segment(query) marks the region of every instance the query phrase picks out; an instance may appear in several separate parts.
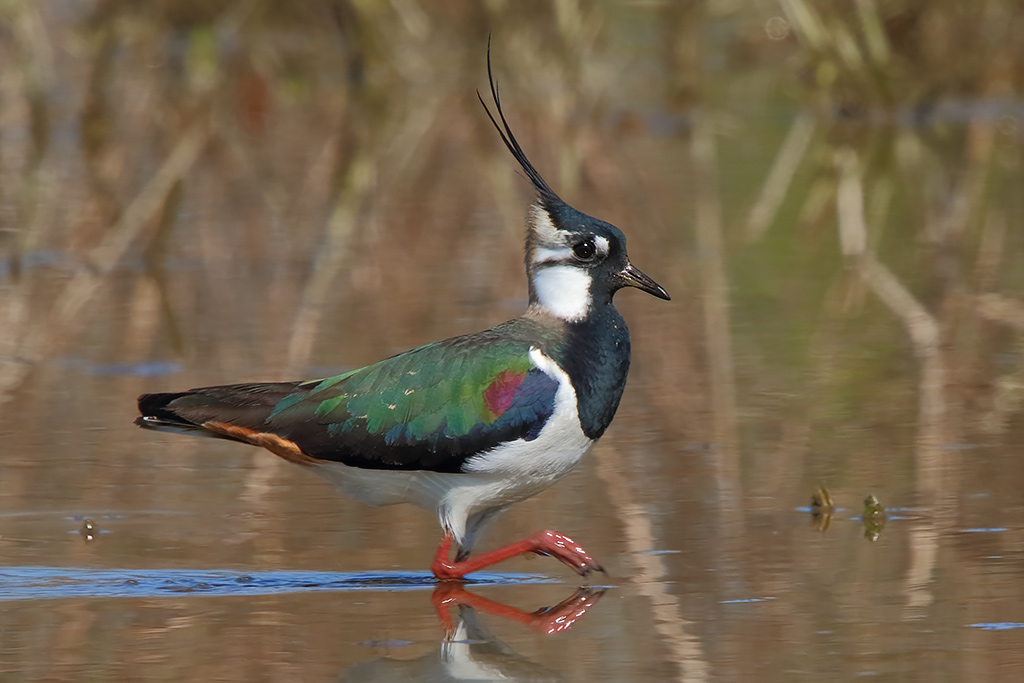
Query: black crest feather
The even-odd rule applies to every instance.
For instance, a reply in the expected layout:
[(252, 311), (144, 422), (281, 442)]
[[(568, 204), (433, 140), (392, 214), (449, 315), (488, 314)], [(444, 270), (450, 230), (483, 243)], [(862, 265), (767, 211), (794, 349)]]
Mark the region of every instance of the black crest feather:
[(479, 91), (477, 91), (478, 98), (505, 145), (518, 162), (536, 190), (545, 207), (550, 208), (555, 205), (564, 203), (560, 198), (550, 187), (528, 159), (513, 133), (503, 113), (498, 88), (493, 74), (491, 60), (491, 42), (489, 37), (487, 53), (487, 66), (490, 90), (501, 124), (495, 118)]

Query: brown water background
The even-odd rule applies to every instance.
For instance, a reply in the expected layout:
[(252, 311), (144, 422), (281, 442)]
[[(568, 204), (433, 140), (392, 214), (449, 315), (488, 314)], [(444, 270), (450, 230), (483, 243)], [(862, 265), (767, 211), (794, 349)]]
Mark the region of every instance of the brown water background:
[[(615, 423), (576, 473), (502, 517), (483, 544), (489, 548), (544, 527), (570, 533), (609, 569), (608, 590), (572, 630), (549, 637), (489, 614), (476, 615), (500, 641), (475, 646), (475, 675), (506, 680), (633, 681), (1003, 681), (1024, 677), (1024, 100), (1024, 7), (1006, 1), (514, 2), (25, 1), (0, 2), (0, 676), (1, 680), (443, 680), (446, 647), (427, 585), (323, 589), (323, 581), (362, 572), (426, 570), (439, 537), (435, 518), (409, 506), (370, 509), (340, 497), (323, 481), (262, 451), (232, 444), (143, 432), (132, 425), (138, 393), (228, 382), (326, 376), (440, 338), (481, 329), (520, 313), (526, 298), (520, 246), (530, 192), (480, 107), (488, 32), (507, 115), (534, 164), (568, 202), (625, 230), (633, 261), (674, 295), (670, 304), (627, 290), (616, 297), (633, 336), (633, 370)], [(580, 580), (551, 559), (512, 560), (497, 571), (552, 577), (553, 583), (502, 582), (471, 591), (531, 611), (570, 596)], [(838, 507), (830, 520), (811, 521), (810, 498), (823, 485)], [(888, 509), (884, 526), (860, 518), (868, 494)]]

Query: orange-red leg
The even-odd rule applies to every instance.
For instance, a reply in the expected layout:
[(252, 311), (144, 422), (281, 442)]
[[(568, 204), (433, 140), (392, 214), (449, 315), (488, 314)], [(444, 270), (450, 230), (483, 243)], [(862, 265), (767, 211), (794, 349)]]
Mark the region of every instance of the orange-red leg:
[(530, 613), (509, 605), (476, 595), (465, 590), (461, 583), (443, 582), (436, 587), (432, 596), (432, 602), (442, 626), (448, 634), (454, 633), (455, 629), (450, 613), (451, 605), (465, 605), (480, 611), (523, 624), (536, 631), (550, 635), (568, 630), (603, 596), (604, 590), (585, 588), (577, 589), (575, 593), (555, 606), (541, 609)]
[(584, 576), (593, 571), (605, 572), (602, 567), (593, 560), (585, 550), (565, 535), (549, 530), (538, 532), (513, 544), (458, 562), (449, 560), (450, 550), (453, 539), (449, 534), (443, 538), (431, 567), (434, 576), (442, 581), (461, 580), (465, 575), (516, 556), (530, 552), (554, 557)]

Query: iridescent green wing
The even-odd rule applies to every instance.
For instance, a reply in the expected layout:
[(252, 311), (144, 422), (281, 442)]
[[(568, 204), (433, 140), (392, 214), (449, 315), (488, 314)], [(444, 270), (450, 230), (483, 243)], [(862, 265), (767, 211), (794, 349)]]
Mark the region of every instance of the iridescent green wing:
[(478, 335), (431, 344), (352, 372), (301, 386), (300, 390), (281, 399), (267, 418), (265, 428), (296, 443), (307, 455), (363, 468), (458, 471), (467, 458), (511, 440), (536, 438), (552, 413), (558, 383), (536, 367), (530, 359), (531, 343), (520, 339), (505, 340)]

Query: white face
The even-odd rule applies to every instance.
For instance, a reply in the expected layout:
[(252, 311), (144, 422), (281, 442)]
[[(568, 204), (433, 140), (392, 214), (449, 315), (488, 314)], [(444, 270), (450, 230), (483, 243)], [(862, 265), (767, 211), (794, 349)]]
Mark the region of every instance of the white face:
[(591, 276), (585, 269), (566, 265), (542, 265), (534, 272), (533, 284), (538, 304), (550, 314), (570, 322), (577, 321), (585, 317), (591, 305)]
[[(532, 209), (530, 218), (532, 247), (529, 257), (533, 280), (532, 284), (539, 306), (552, 315), (571, 322), (579, 320), (586, 316), (592, 301), (591, 289), (592, 279), (589, 268), (574, 255), (573, 245), (580, 241), (580, 235), (557, 229), (552, 223), (547, 213), (536, 204)], [(609, 251), (609, 241), (601, 236), (592, 236), (594, 249), (600, 261)]]

